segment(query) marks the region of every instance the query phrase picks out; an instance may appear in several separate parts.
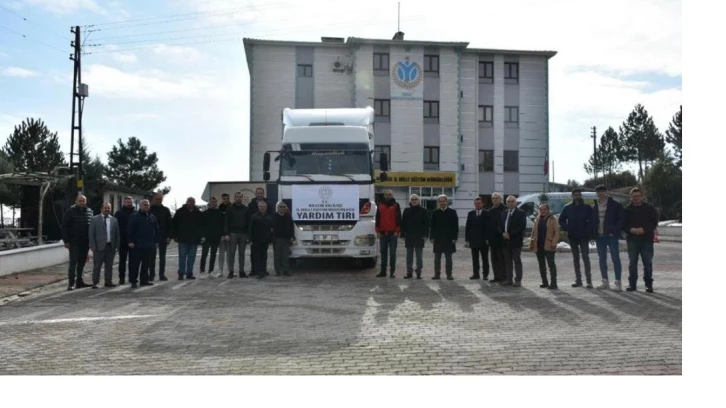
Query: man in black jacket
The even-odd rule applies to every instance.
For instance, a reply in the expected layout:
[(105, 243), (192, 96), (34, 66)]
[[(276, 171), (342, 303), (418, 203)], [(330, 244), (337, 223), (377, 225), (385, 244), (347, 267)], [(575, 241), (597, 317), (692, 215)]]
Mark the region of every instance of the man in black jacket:
[(119, 285), (124, 285), (126, 281), (126, 272), (129, 265), (129, 252), (130, 250), (128, 246), (128, 228), (130, 217), (135, 212), (134, 199), (130, 196), (124, 197), (122, 208), (115, 213), (114, 217), (117, 219), (121, 236), (121, 243), (119, 249), (119, 264), (118, 268), (119, 278)]
[(200, 275), (205, 273), (207, 257), (211, 248), (211, 255), (209, 265), (209, 276), (211, 277), (214, 270), (214, 265), (216, 260), (217, 252), (223, 232), (224, 222), (224, 215), (221, 210), (217, 207), (217, 199), (212, 196), (206, 210), (202, 214), (203, 218), (204, 232), (204, 241), (202, 251), (200, 267)]
[[(225, 264), (228, 255), (230, 243), (223, 237), (220, 242), (218, 256), (218, 270), (217, 277), (222, 277), (225, 269)], [(219, 204), (219, 208), (223, 216), (226, 217), (226, 212), (227, 208), (231, 205), (230, 199), (230, 195), (226, 192), (221, 195), (223, 201)]]
[(294, 223), (286, 204), (281, 201), (277, 204), (277, 211), (273, 216), (274, 248), (274, 266), (277, 277), (278, 275), (290, 276), (289, 269), (290, 245), (295, 242), (294, 229)]
[(249, 239), (248, 235), (250, 215), (248, 207), (242, 203), (242, 192), (237, 192), (234, 196), (234, 203), (228, 207), (225, 214), (224, 235), (224, 239), (229, 242), (228, 261), (228, 278), (235, 278), (234, 268), (235, 254), (239, 250), (239, 278), (248, 278), (244, 272), (245, 256), (246, 247)]
[(259, 280), (268, 275), (267, 270), (267, 252), (273, 236), (273, 220), (267, 211), (267, 205), (264, 201), (258, 204), (258, 212), (251, 217), (249, 224), (249, 231), (248, 235), (252, 244), (251, 250), (253, 255), (252, 262), (253, 262), (252, 269)]
[(572, 287), (583, 287), (580, 263), (581, 256), (584, 265), (587, 288), (589, 289), (593, 288), (591, 273), (591, 267), (589, 253), (589, 244), (591, 240), (594, 240), (595, 232), (592, 208), (586, 204), (582, 198), (582, 190), (576, 188), (572, 190), (572, 203), (566, 205), (561, 212), (558, 219), (561, 230), (566, 232), (573, 257), (576, 279)]
[(132, 288), (137, 288), (138, 284), (142, 286), (150, 286), (154, 284), (149, 281), (148, 271), (153, 260), (154, 249), (158, 244), (158, 223), (156, 219), (150, 212), (150, 204), (148, 200), (141, 200), (139, 204), (139, 211), (135, 213), (130, 217), (128, 229), (128, 240), (131, 251), (131, 258), (129, 278)]
[(159, 257), (159, 281), (166, 281), (165, 271), (167, 247), (171, 240), (171, 236), (172, 216), (169, 208), (163, 205), (163, 194), (158, 193), (153, 196), (153, 203), (149, 212), (156, 218), (158, 225), (158, 232), (157, 236), (158, 248), (154, 248), (152, 259), (149, 268), (149, 281), (153, 282), (155, 278), (155, 268), (157, 252)]
[(414, 251), (416, 258), (416, 273), (417, 279), (421, 279), (423, 260), (423, 249), (429, 234), (430, 217), (428, 211), (420, 205), (420, 197), (414, 193), (409, 200), (409, 206), (403, 211), (403, 215), (401, 221), (401, 238), (405, 239), (407, 275), (403, 279), (411, 279), (413, 275), (413, 265)]
[[(274, 208), (265, 196), (265, 190), (258, 187), (255, 191), (255, 196), (248, 205), (250, 216), (251, 217), (259, 211), (259, 206), (261, 203), (265, 203), (267, 210), (266, 212), (270, 215), (274, 212)], [(252, 265), (254, 265), (255, 259), (254, 261), (255, 251), (250, 250), (250, 260)], [(253, 268), (249, 276), (253, 276), (257, 273)]]
[(488, 243), (491, 254), (491, 265), (494, 277), (489, 282), (504, 282), (506, 279), (506, 274), (504, 252), (504, 241), (500, 227), (501, 221), (505, 211), (501, 194), (495, 192), (492, 195), (492, 205), (488, 211), (488, 221), (486, 225)]
[(68, 290), (78, 289), (92, 286), (87, 284), (83, 280), (83, 271), (87, 258), (90, 246), (89, 235), (89, 225), (93, 216), (93, 211), (86, 206), (87, 200), (85, 196), (79, 195), (76, 200), (76, 204), (70, 207), (64, 215), (62, 225), (62, 238), (66, 248), (69, 250), (68, 282)]
[(178, 242), (179, 262), (178, 279), (182, 281), (185, 277), (188, 279), (195, 279), (193, 272), (193, 266), (195, 262), (197, 248), (201, 241), (203, 231), (203, 221), (201, 211), (196, 207), (194, 198), (189, 197), (186, 202), (185, 206), (180, 208), (176, 211), (172, 220), (172, 235), (175, 241)]
[(489, 274), (489, 262), (488, 257), (489, 247), (487, 243), (487, 221), (488, 217), (487, 210), (483, 208), (483, 201), (481, 197), (477, 197), (474, 201), (475, 209), (468, 213), (465, 229), (465, 239), (466, 243), (471, 250), (473, 270), (473, 274), (469, 279), (476, 280), (480, 279), (480, 267), (479, 258), (482, 263), (481, 267), (483, 279), (487, 281)]
[(508, 196), (506, 201), (507, 207), (500, 224), (503, 238), (504, 238), (504, 250), (506, 277), (502, 285), (509, 286), (520, 287), (523, 274), (523, 270), (521, 258), (521, 253), (523, 245), (524, 232), (526, 228), (526, 216), (523, 210), (516, 207), (516, 197), (512, 196)]
[(658, 225), (658, 212), (652, 205), (644, 201), (642, 191), (638, 188), (633, 188), (630, 193), (631, 197), (631, 203), (625, 207), (625, 220), (623, 226), (623, 230), (626, 234), (629, 260), (629, 285), (626, 289), (627, 292), (637, 291), (638, 267), (638, 256), (642, 259), (644, 273), (643, 277), (646, 288), (646, 292), (653, 293), (653, 270), (652, 261), (654, 253), (654, 233)]
[(447, 280), (453, 280), (453, 261), (452, 256), (456, 251), (456, 244), (459, 232), (458, 217), (456, 211), (448, 207), (448, 197), (445, 195), (440, 195), (437, 200), (439, 208), (432, 213), (430, 228), (430, 239), (433, 245), (435, 269), (433, 279), (436, 280), (440, 279), (441, 269), (441, 257), (443, 253), (446, 260), (446, 270)]

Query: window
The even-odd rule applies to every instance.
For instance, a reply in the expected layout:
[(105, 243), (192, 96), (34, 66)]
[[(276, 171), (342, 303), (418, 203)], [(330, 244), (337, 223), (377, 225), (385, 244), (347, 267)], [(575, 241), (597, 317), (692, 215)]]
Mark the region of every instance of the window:
[(479, 109), (478, 114), (478, 121), (481, 122), (488, 123), (492, 123), (493, 121), (493, 106), (488, 106), (484, 105), (486, 106), (479, 106), (478, 109)]
[(439, 102), (437, 101), (424, 101), (424, 118), (439, 118)]
[(506, 172), (519, 172), (519, 160), (518, 151), (505, 150), (503, 158), (503, 170)]
[(424, 55), (424, 72), (428, 72), (437, 73), (439, 72), (439, 56), (437, 55)]
[(297, 76), (300, 77), (312, 77), (313, 75), (313, 66), (308, 64), (298, 64), (297, 67)]
[(479, 150), (479, 172), (490, 172), (494, 171), (494, 150)]
[(391, 157), (390, 153), (390, 149), (391, 149), (390, 145), (376, 145), (374, 151), (374, 167), (376, 170), (380, 170), (380, 153), (386, 153), (388, 160), (388, 167), (390, 171), (390, 157)]
[(375, 99), (374, 103), (375, 117), (390, 117), (390, 99)]
[(505, 106), (505, 123), (518, 123), (519, 119), (519, 116), (518, 107), (514, 106)]
[(480, 61), (479, 64), (479, 78), (491, 80), (493, 80), (494, 63), (489, 61)]
[(439, 170), (439, 147), (426, 146), (424, 149), (424, 170)]
[(516, 63), (505, 62), (504, 65), (504, 78), (507, 79), (517, 81), (519, 77), (519, 65), (520, 64)]
[(389, 68), (389, 54), (385, 53), (373, 53), (373, 67), (374, 71), (384, 71), (388, 72)]

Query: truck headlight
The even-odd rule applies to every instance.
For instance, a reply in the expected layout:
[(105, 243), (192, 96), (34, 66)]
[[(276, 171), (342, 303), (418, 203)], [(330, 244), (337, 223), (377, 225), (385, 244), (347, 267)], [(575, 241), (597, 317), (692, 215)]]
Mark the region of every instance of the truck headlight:
[(354, 244), (357, 246), (374, 246), (376, 242), (376, 236), (372, 234), (368, 234), (366, 235), (362, 235), (356, 236), (354, 240)]

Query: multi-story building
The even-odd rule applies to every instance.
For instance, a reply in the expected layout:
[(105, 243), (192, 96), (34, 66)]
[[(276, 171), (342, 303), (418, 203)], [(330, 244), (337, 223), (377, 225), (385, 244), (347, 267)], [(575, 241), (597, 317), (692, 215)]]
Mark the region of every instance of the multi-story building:
[[(546, 162), (548, 157), (548, 60), (557, 53), (552, 51), (525, 51), (469, 48), (466, 42), (403, 41), (403, 33), (397, 33), (392, 40), (353, 38), (322, 38), (322, 42), (305, 42), (244, 39), (250, 78), (250, 179), (261, 179), (263, 152), (279, 149), (282, 135), (281, 113), (284, 108), (332, 108), (373, 106), (376, 112), (375, 137), (376, 152), (387, 152), (390, 162), (387, 182), (377, 183), (377, 192), (390, 187), (398, 201), (405, 203), (411, 193), (419, 193), (427, 206), (433, 206), (438, 194), (447, 194), (462, 218), (477, 195), (489, 196), (493, 192), (517, 195), (540, 192), (547, 188)], [(273, 165), (272, 180), (278, 177)], [(379, 165), (376, 153), (375, 166)]]

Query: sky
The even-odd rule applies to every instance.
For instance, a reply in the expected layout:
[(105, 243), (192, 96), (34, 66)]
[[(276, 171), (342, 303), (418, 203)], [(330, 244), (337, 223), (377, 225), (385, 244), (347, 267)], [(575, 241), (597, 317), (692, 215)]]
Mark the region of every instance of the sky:
[[(397, 28), (397, 0), (372, 0), (364, 2), (307, 0), (303, 1), (189, 0), (0, 0), (0, 145), (25, 117), (42, 118), (51, 130), (57, 131), (64, 151), (69, 152), (73, 61), (69, 60), (72, 25), (85, 26), (82, 81), (90, 87), (84, 110), (84, 132), (92, 151), (106, 161), (106, 154), (117, 141), (134, 135), (159, 156), (159, 165), (169, 179), (163, 184), (172, 187), (166, 205), (181, 204), (190, 196), (199, 199), (207, 181), (248, 180), (249, 173), (249, 78), (242, 41), (244, 37), (283, 40), (318, 41), (322, 36), (390, 39)], [(591, 126), (597, 126), (599, 136), (610, 126), (617, 129), (637, 103), (644, 104), (662, 133), (682, 103), (681, 29), (681, 0), (596, 0), (420, 1), (405, 0), (401, 2), (401, 29), (408, 40), (467, 41), (471, 47), (558, 51), (550, 61), (550, 158), (556, 183), (588, 178), (582, 166), (592, 152)]]

